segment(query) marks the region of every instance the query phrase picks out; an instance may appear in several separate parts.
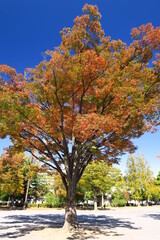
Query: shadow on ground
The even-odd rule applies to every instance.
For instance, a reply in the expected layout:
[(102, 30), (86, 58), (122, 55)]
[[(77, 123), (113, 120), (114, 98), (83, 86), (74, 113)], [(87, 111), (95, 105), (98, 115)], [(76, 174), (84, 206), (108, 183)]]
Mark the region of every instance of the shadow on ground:
[(144, 217), (148, 217), (152, 218), (156, 220), (160, 220), (160, 214), (145, 214)]
[[(5, 221), (1, 223), (0, 230), (0, 239), (8, 237), (9, 238), (17, 238), (25, 235), (31, 233), (29, 232), (38, 230), (36, 231), (42, 230), (46, 228), (59, 228), (63, 226), (64, 220), (64, 216), (59, 214), (37, 214), (33, 215), (16, 215), (8, 216), (4, 218)], [(4, 232), (6, 233), (2, 233), (2, 231)]]
[(123, 219), (114, 218), (110, 216), (100, 215), (97, 216), (93, 215), (82, 215), (78, 217), (78, 220), (81, 226), (83, 227), (84, 231), (80, 235), (78, 230), (71, 235), (71, 236), (67, 238), (68, 240), (81, 239), (96, 239), (97, 234), (98, 235), (109, 236), (122, 236), (125, 234), (119, 234), (117, 229), (114, 228), (126, 228), (131, 229), (138, 230), (139, 228), (134, 227), (134, 223), (129, 221), (126, 219), (121, 220)]
[[(4, 218), (4, 222), (1, 223), (0, 230), (0, 239), (8, 237), (9, 238), (17, 238), (25, 235), (29, 233), (34, 230), (41, 230), (45, 228), (61, 228), (64, 223), (64, 214), (36, 214), (34, 215), (16, 215), (8, 216)], [(116, 227), (120, 228), (137, 229), (139, 228), (134, 227), (134, 223), (129, 221), (126, 219), (122, 219), (114, 218), (110, 216), (100, 215), (97, 216), (93, 215), (81, 215), (77, 217), (80, 224), (84, 230), (82, 234), (78, 230), (72, 234), (67, 238), (68, 240), (83, 239), (95, 239), (97, 234), (101, 234), (107, 236), (119, 236), (123, 234), (118, 234)], [(85, 235), (87, 230), (87, 235)]]

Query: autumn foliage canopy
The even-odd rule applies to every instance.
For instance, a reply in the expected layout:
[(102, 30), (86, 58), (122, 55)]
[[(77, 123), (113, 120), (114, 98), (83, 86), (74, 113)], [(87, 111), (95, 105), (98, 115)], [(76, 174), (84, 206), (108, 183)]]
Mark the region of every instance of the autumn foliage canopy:
[(100, 23), (101, 16), (96, 6), (89, 5), (85, 5), (83, 9), (83, 15), (74, 19), (74, 26), (71, 28), (64, 28), (61, 32), (62, 41), (59, 47), (54, 50), (47, 50), (45, 59), (33, 69), (26, 69), (24, 76), (17, 73), (15, 69), (5, 65), (0, 65), (0, 137), (3, 138), (9, 134), (13, 144), (12, 151), (28, 151), (45, 164), (59, 172), (67, 191), (71, 183), (77, 184), (82, 175), (85, 168), (91, 160), (96, 160), (117, 161), (119, 156), (127, 151), (132, 152), (135, 148), (131, 139), (139, 137), (145, 132), (155, 128), (159, 122), (160, 100), (160, 27), (154, 28), (151, 24), (143, 25), (138, 28), (133, 28), (131, 33), (132, 41), (129, 46), (120, 40), (113, 40), (109, 37), (105, 36)]

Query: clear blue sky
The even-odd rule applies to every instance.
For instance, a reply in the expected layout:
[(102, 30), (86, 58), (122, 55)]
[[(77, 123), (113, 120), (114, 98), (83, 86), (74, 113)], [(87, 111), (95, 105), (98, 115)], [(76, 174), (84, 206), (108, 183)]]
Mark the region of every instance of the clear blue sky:
[[(110, 35), (112, 39), (120, 39), (128, 44), (131, 40), (130, 36), (130, 32), (133, 27), (137, 27), (141, 25), (150, 22), (155, 26), (160, 26), (160, 0), (89, 0), (57, 0), (0, 0), (0, 64), (6, 64), (14, 67), (17, 71), (23, 73), (25, 68), (29, 67), (33, 67), (41, 61), (43, 57), (43, 53), (48, 49), (52, 49), (60, 44), (61, 39), (59, 33), (63, 27), (73, 27), (73, 20), (77, 15), (81, 15), (82, 9), (85, 3), (93, 4), (97, 4), (102, 15), (101, 23), (106, 35)], [(148, 133), (134, 142), (138, 147), (140, 152), (144, 154), (156, 176), (160, 168), (160, 159), (156, 158), (156, 155), (160, 154), (160, 131), (154, 135)], [(0, 140), (0, 155), (4, 147), (9, 144), (9, 140)], [(121, 170), (124, 171), (126, 162), (126, 157), (123, 157), (120, 166)]]

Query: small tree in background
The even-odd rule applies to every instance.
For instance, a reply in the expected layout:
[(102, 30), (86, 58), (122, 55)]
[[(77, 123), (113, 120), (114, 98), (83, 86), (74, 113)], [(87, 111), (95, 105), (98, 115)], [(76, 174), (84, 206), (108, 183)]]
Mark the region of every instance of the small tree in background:
[(157, 178), (157, 183), (160, 187), (160, 173), (159, 171)]
[(24, 210), (27, 206), (28, 198), (29, 190), (31, 183), (35, 174), (38, 170), (38, 167), (33, 159), (33, 158), (26, 157), (26, 159), (23, 164), (23, 168), (24, 182), (24, 201), (23, 199), (24, 205)]
[(11, 155), (8, 148), (5, 153), (3, 153), (0, 159), (0, 175), (1, 195), (6, 198), (5, 199), (9, 197), (10, 198), (12, 199), (12, 206), (14, 200), (17, 199), (21, 200), (21, 205), (23, 204), (26, 209), (29, 190), (30, 185), (32, 181), (36, 171), (38, 171), (37, 165), (36, 165), (34, 161), (30, 159), (31, 158), (22, 153)]
[(1, 192), (11, 198), (12, 206), (16, 196), (24, 194), (24, 176), (23, 171), (24, 161), (26, 160), (26, 156), (23, 154), (22, 153), (11, 156), (7, 153), (5, 153), (1, 156), (0, 161), (0, 176), (1, 188)]
[(150, 188), (150, 200), (155, 202), (156, 203), (160, 201), (160, 187), (158, 183), (157, 179), (154, 179), (153, 184)]
[(29, 193), (29, 197), (34, 199), (35, 203), (38, 200), (43, 199), (45, 194), (47, 194), (51, 187), (52, 188), (53, 186), (49, 184), (46, 178), (47, 178), (47, 175), (42, 172), (37, 172), (37, 171), (33, 174), (30, 184)]
[(53, 176), (53, 188), (55, 195), (60, 197), (65, 198), (66, 196), (66, 190), (62, 181), (60, 174), (56, 172)]
[(151, 194), (151, 200), (156, 202), (160, 201), (160, 171), (157, 176), (158, 177), (154, 179), (154, 183), (150, 190)]
[(154, 179), (153, 172), (151, 171), (147, 161), (145, 160), (143, 155), (140, 156), (130, 155), (127, 160), (126, 171), (125, 180), (126, 178), (126, 184), (127, 184), (131, 199), (138, 200), (138, 201), (142, 200), (146, 200), (148, 201), (151, 196), (151, 189), (154, 184)]
[(85, 192), (92, 193), (92, 194), (94, 201), (94, 208), (96, 211), (97, 207), (97, 198), (100, 194), (102, 197), (102, 208), (104, 205), (104, 194), (111, 189), (112, 186), (115, 186), (116, 183), (121, 180), (121, 175), (119, 170), (110, 166), (108, 166), (108, 164), (104, 162), (93, 162), (87, 166), (86, 170), (83, 175), (81, 179), (79, 184), (81, 185)]
[(65, 205), (66, 195), (66, 190), (62, 181), (61, 177), (59, 173), (55, 172), (55, 174), (53, 176), (53, 184), (54, 196), (56, 200), (57, 198), (58, 206), (63, 206)]

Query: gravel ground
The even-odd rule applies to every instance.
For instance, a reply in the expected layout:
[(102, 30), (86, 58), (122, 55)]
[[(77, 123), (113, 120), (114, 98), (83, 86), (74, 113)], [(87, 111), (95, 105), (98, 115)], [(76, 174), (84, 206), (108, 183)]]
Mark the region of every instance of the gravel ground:
[(79, 223), (83, 226), (83, 230), (72, 233), (65, 232), (62, 228), (64, 221), (64, 210), (56, 210), (48, 209), (42, 210), (38, 209), (5, 211), (0, 211), (0, 239), (7, 240), (11, 239), (24, 240), (66, 240), (64, 239), (73, 240), (78, 239), (83, 240), (87, 239), (92, 240), (96, 239), (107, 240), (113, 239), (116, 240), (160, 240), (160, 206), (148, 207), (112, 208), (102, 211), (78, 211), (78, 219)]

